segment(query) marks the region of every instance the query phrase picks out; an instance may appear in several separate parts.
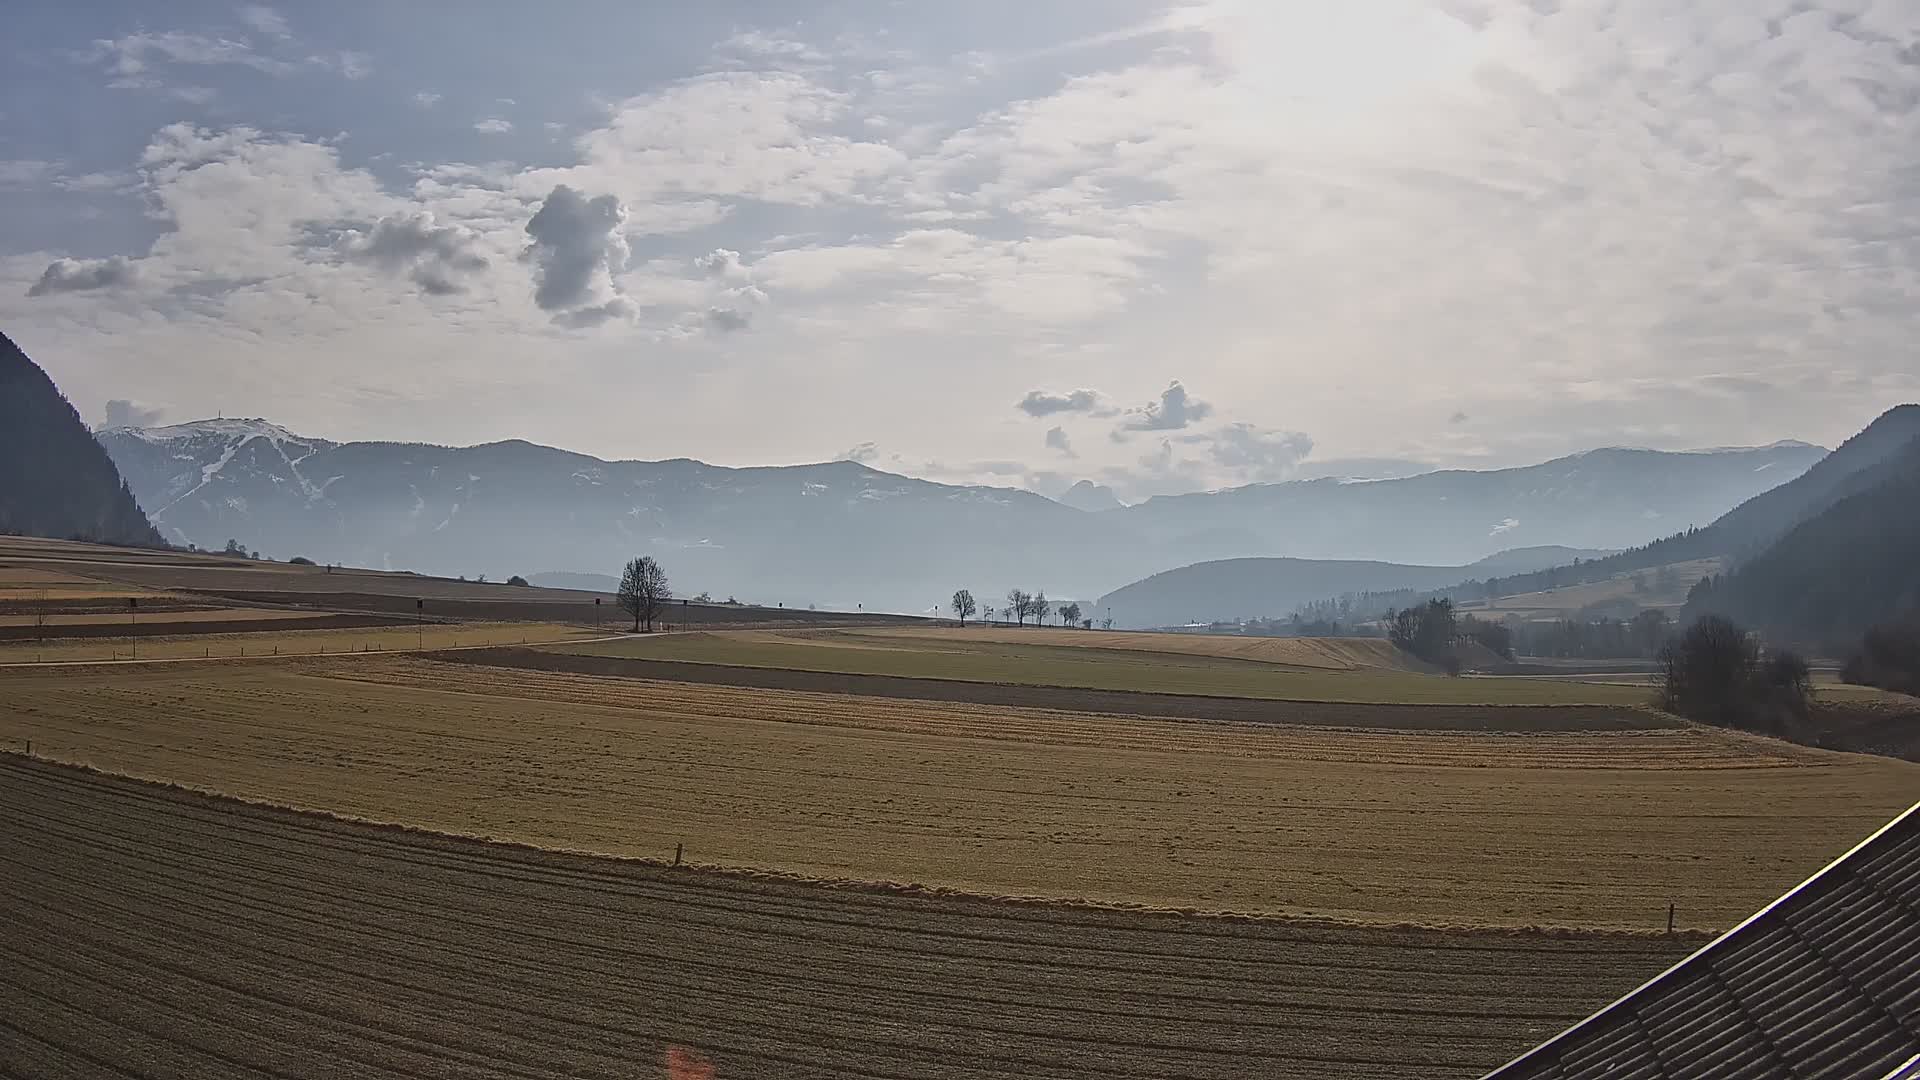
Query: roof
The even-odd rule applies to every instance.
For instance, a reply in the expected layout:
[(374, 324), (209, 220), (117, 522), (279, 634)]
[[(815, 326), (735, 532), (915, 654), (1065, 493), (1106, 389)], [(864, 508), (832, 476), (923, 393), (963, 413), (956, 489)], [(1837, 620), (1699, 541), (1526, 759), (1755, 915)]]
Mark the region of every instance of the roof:
[(1488, 1076), (1487, 1080), (1901, 1080), (1920, 1077), (1920, 803), (1803, 883), (1640, 988)]

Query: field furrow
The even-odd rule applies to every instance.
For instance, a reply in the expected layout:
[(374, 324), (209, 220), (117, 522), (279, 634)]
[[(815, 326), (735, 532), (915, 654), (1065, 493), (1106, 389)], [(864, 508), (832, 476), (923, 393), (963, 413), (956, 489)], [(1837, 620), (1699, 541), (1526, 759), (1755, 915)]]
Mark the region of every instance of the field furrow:
[(1400, 930), (1284, 920), (1223, 919), (847, 890), (506, 847), (251, 806), (8, 756), (0, 757), (0, 894), (11, 917), (0, 931), (0, 1070), (26, 1075), (623, 1077), (660, 1075), (668, 1046), (692, 1046), (716, 1063), (719, 1077), (981, 1078), (992, 1076), (1395, 1077), (1414, 1059), (1432, 1076), (1471, 1076), (1667, 963), (1692, 942), (1642, 936)]

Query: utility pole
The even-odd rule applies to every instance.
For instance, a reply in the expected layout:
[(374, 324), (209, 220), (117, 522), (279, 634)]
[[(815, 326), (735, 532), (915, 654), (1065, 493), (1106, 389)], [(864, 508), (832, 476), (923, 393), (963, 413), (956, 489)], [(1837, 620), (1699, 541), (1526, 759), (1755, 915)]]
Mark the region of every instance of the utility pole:
[(137, 660), (137, 607), (138, 601), (137, 597), (128, 597), (130, 620), (130, 638), (132, 645), (132, 657)]

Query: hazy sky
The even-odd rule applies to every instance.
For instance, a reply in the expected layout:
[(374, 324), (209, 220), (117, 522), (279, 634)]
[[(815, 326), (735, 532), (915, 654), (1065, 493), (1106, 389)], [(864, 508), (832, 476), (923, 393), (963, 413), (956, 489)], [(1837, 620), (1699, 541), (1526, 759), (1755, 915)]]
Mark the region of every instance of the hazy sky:
[(1831, 445), (1895, 402), (1920, 398), (1920, 4), (1907, 0), (1652, 0), (842, 3), (352, 3), (278, 6), (13, 1), (0, 18), (0, 322), (94, 420), (262, 415), (309, 435), (467, 443), (517, 436), (606, 456), (781, 463), (849, 456), (911, 475), (1059, 488), (1079, 477), (1111, 482), (1126, 496), (1294, 476), (1526, 462), (1606, 443), (1678, 447), (1802, 438)]

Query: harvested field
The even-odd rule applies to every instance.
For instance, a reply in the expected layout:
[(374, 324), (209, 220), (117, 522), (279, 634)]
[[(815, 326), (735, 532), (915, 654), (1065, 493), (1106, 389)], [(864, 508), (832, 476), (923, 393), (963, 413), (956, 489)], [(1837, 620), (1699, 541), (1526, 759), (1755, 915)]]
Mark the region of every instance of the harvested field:
[[(86, 577), (103, 597), (149, 596), (170, 590), (240, 604), (261, 604), (412, 617), (416, 598), (426, 599), (429, 616), (473, 621), (602, 624), (613, 630), (620, 624), (610, 594), (453, 580), (403, 572), (288, 564), (209, 553), (120, 548), (86, 543), (0, 536), (0, 572)], [(669, 626), (767, 626), (914, 625), (925, 620), (902, 616), (829, 612), (721, 604), (674, 603), (664, 619)], [(0, 576), (0, 601), (5, 597), (5, 578)], [(595, 596), (604, 601), (596, 612)]]
[(1650, 708), (1582, 705), (1422, 705), (1225, 697), (857, 674), (600, 656), (567, 647), (476, 649), (445, 658), (452, 663), (776, 690), (792, 690), (937, 702), (957, 702), (1139, 716), (1367, 729), (1485, 731), (1614, 731), (1677, 726), (1680, 721)]
[(578, 627), (531, 623), (426, 623), (423, 628), (388, 616), (330, 615), (315, 619), (264, 620), (244, 624), (244, 633), (220, 624), (142, 623), (137, 638), (128, 636), (126, 626), (102, 628), (100, 635), (83, 637), (70, 631), (41, 643), (30, 629), (0, 629), (0, 665), (125, 660), (142, 660), (339, 654), (349, 652), (388, 652), (479, 647), (596, 637), (595, 631)]
[(0, 755), (0, 1073), (38, 1077), (548, 1077), (620, 1078), (661, 1075), (669, 1053), (711, 1063), (716, 1078), (984, 1080), (989, 1077), (1374, 1078), (1476, 1076), (1653, 974), (1698, 942), (1659, 937), (1397, 930), (1278, 920), (1241, 921), (852, 891), (482, 844), (240, 804)]
[(1916, 766), (1692, 728), (1553, 734), (1373, 731), (1162, 720), (552, 674), (398, 658), (0, 671), (0, 739), (31, 740), (41, 756), (268, 801), (556, 848), (662, 857), (682, 843), (691, 862), (869, 882), (915, 882), (985, 895), (1034, 895), (1169, 908), (1329, 915), (1380, 922), (1644, 928), (1664, 924), (1667, 903), (1677, 902), (1681, 926), (1725, 927), (1784, 890), (1912, 801), (1920, 789)]
[[(956, 630), (875, 630), (857, 629), (783, 633), (749, 632), (688, 633), (565, 646), (563, 651), (589, 655), (845, 674), (1273, 700), (1464, 705), (1639, 705), (1650, 700), (1646, 689), (1540, 679), (1456, 679), (1381, 668), (1318, 668), (1188, 652), (1147, 652), (1144, 645), (1163, 637), (1178, 645), (1180, 635), (1113, 634), (1097, 631), (1029, 631), (1036, 641), (954, 637)], [(1049, 633), (1086, 642), (1109, 636), (1144, 640), (1140, 649), (1046, 644)]]
[(810, 640), (841, 644), (845, 647), (886, 647), (925, 651), (931, 642), (1039, 645), (1246, 660), (1292, 668), (1341, 671), (1368, 669), (1431, 673), (1435, 670), (1379, 638), (1283, 638), (1067, 629), (977, 626), (964, 628), (873, 629), (824, 637), (800, 634), (782, 635), (784, 639), (806, 643)]

